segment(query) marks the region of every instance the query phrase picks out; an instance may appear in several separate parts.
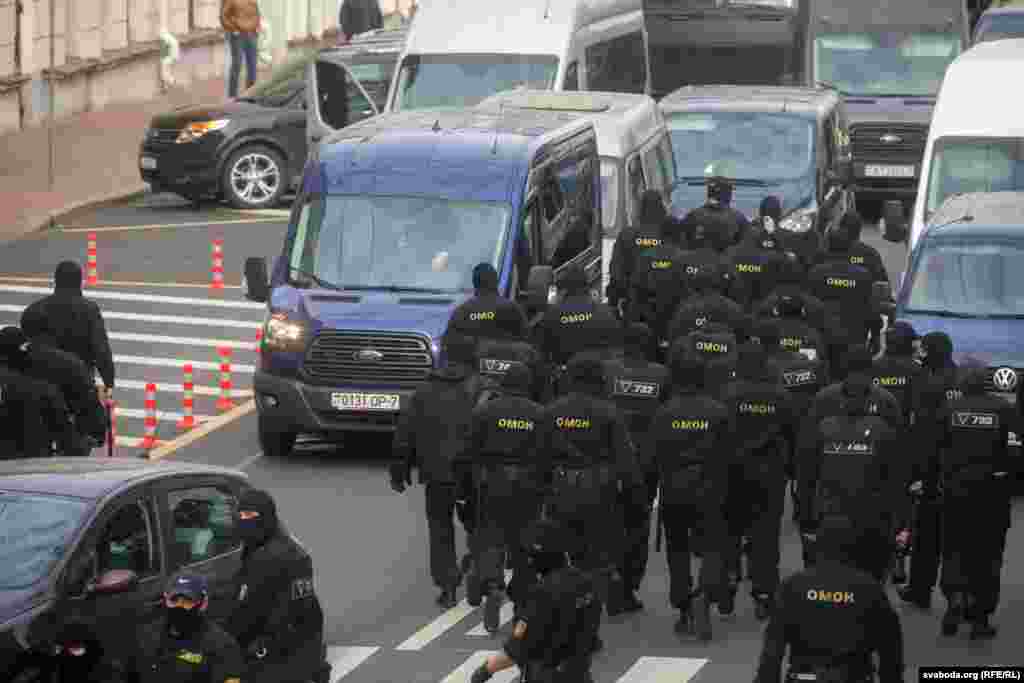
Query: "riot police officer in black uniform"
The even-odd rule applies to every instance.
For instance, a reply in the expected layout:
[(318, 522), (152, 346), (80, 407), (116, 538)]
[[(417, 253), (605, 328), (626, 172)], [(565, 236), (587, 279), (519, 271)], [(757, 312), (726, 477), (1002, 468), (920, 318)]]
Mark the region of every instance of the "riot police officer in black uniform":
[(673, 315), (668, 328), (668, 339), (671, 343), (682, 337), (697, 331), (707, 323), (712, 322), (724, 324), (737, 333), (747, 327), (747, 317), (742, 307), (721, 293), (728, 288), (728, 277), (723, 268), (719, 266), (702, 269), (691, 278), (692, 294), (685, 300), (681, 302)]
[[(650, 430), (651, 446), (657, 465), (660, 484), (658, 526), (664, 525), (670, 582), (670, 604), (681, 612), (674, 629), (681, 634), (695, 632), (703, 642), (711, 639), (710, 605), (729, 601), (724, 561), (728, 542), (723, 503), (728, 495), (729, 470), (733, 461), (731, 445), (736, 426), (727, 407), (712, 396), (711, 388), (704, 384), (704, 365), (690, 353), (680, 352), (672, 355), (673, 397), (654, 416)], [(703, 555), (696, 588), (691, 573), (692, 557), (697, 551)]]
[(769, 217), (763, 216), (760, 220), (751, 226), (749, 233), (739, 244), (726, 250), (722, 260), (730, 269), (731, 282), (730, 297), (748, 311), (772, 292), (777, 285), (781, 264), (785, 257), (775, 236), (775, 221)]
[(748, 218), (731, 206), (734, 184), (724, 173), (718, 173), (713, 171), (707, 179), (707, 200), (705, 204), (689, 212), (683, 220), (683, 230), (688, 244), (693, 248), (709, 247), (720, 253), (737, 244), (745, 237), (750, 227)]
[(631, 286), (634, 280), (634, 273), (640, 254), (646, 250), (663, 245), (664, 231), (669, 219), (662, 196), (657, 190), (647, 190), (641, 195), (638, 219), (635, 225), (622, 229), (614, 244), (609, 267), (609, 282), (606, 293), (609, 306), (620, 311), (625, 309)]
[(840, 224), (848, 231), (851, 241), (849, 249), (850, 264), (864, 266), (871, 274), (874, 282), (889, 282), (889, 276), (880, 253), (872, 246), (861, 240), (863, 221), (860, 215), (852, 210), (845, 213), (841, 219)]
[(875, 679), (872, 655), (878, 655), (878, 682), (883, 683), (902, 683), (904, 668), (903, 636), (899, 616), (892, 607), (881, 584), (857, 567), (858, 530), (843, 517), (833, 517), (822, 522), (817, 543), (819, 560), (815, 565), (798, 572), (784, 580), (777, 594), (777, 607), (766, 630), (755, 683), (780, 683), (783, 658), (789, 653), (788, 681), (812, 680), (820, 682), (873, 683)]
[(670, 351), (670, 356), (675, 357), (684, 354), (697, 360), (704, 368), (704, 386), (717, 396), (724, 385), (735, 378), (737, 365), (740, 340), (736, 334), (726, 326), (709, 322), (699, 330), (676, 340)]
[(598, 636), (602, 606), (596, 584), (591, 575), (568, 565), (565, 549), (570, 542), (566, 530), (551, 522), (536, 522), (523, 533), (523, 542), (531, 570), (540, 580), (531, 590), (524, 610), (516, 617), (511, 637), (507, 640), (501, 653), (489, 657), (472, 675), (470, 683), (486, 683), (498, 672), (516, 665), (523, 674), (522, 681), (548, 681), (552, 683), (592, 683), (590, 662)]
[(909, 428), (913, 423), (913, 419), (918, 407), (925, 377), (924, 369), (914, 360), (914, 342), (919, 338), (912, 326), (904, 322), (897, 322), (886, 331), (886, 346), (884, 355), (873, 362), (872, 377), (874, 384), (889, 391), (899, 402), (903, 412), (905, 425)]
[(942, 634), (948, 636), (955, 635), (962, 620), (971, 623), (971, 639), (986, 639), (996, 636), (996, 628), (989, 622), (998, 605), (1006, 535), (1011, 519), (1011, 488), (1014, 470), (1009, 453), (1009, 435), (1016, 421), (1016, 412), (1007, 400), (987, 392), (988, 370), (979, 364), (966, 370), (962, 383), (963, 397), (949, 402), (940, 414), (940, 467), (943, 492), (943, 564), (941, 586), (949, 605), (942, 621)]
[[(841, 410), (845, 400), (841, 382), (834, 382), (816, 394), (805, 417), (804, 424), (814, 429), (823, 418), (841, 414)], [(882, 417), (892, 428), (902, 430), (904, 425), (902, 407), (892, 393), (872, 383), (868, 391), (868, 409), (870, 414)], [(873, 368), (872, 356), (864, 345), (851, 346), (845, 356), (845, 366), (846, 374), (864, 374), (870, 378)]]
[(473, 297), (459, 305), (452, 314), (447, 329), (473, 338), (506, 336), (510, 334), (521, 339), (527, 333), (527, 322), (525, 314), (518, 304), (503, 297), (498, 293), (499, 277), (494, 267), (488, 263), (481, 263), (473, 268), (472, 279), (475, 292)]
[(477, 351), (480, 374), (491, 379), (496, 383), (501, 383), (502, 379), (512, 366), (523, 366), (529, 370), (532, 384), (529, 388), (529, 396), (535, 399), (540, 397), (546, 385), (546, 367), (537, 348), (519, 333), (518, 322), (509, 316), (498, 321), (497, 329), (490, 336), (478, 338)]
[(678, 305), (689, 296), (688, 286), (691, 278), (686, 273), (678, 224), (666, 220), (661, 244), (638, 252), (630, 288), (630, 303), (627, 319), (633, 322), (641, 322), (648, 326), (652, 333), (653, 348), (659, 350), (667, 347), (668, 326)]
[(499, 395), (474, 410), (468, 457), (473, 465), (475, 483), (479, 498), (480, 523), (475, 538), (475, 571), (467, 580), (467, 599), (471, 605), (478, 605), (482, 596), (486, 596), (484, 619), (486, 630), (497, 631), (499, 610), (505, 588), (502, 571), (506, 554), (510, 557), (514, 575), (508, 587), (508, 594), (519, 610), (525, 598), (523, 587), (527, 572), (520, 548), (519, 537), (524, 521), (536, 519), (539, 511), (542, 474), (538, 468), (537, 452), (541, 445), (543, 406), (529, 399), (533, 382), (529, 368), (524, 365), (513, 365), (503, 376)]
[(604, 366), (608, 398), (616, 404), (626, 421), (632, 441), (637, 448), (638, 474), (643, 483), (639, 489), (624, 490), (620, 495), (625, 535), (625, 542), (620, 568), (625, 592), (621, 605), (625, 611), (633, 611), (643, 608), (635, 594), (644, 578), (648, 559), (651, 508), (657, 491), (657, 476), (648, 436), (651, 419), (657, 410), (668, 398), (671, 382), (669, 370), (663, 365), (647, 361), (645, 351), (650, 347), (651, 331), (646, 325), (634, 323), (625, 330), (625, 357), (620, 360), (607, 361)]
[[(726, 515), (730, 526), (731, 567), (738, 567), (741, 538), (745, 535), (751, 540), (750, 559), (751, 592), (759, 621), (767, 618), (779, 579), (781, 521), (784, 510), (787, 456), (796, 437), (797, 417), (792, 400), (782, 384), (780, 371), (768, 358), (763, 345), (747, 343), (740, 348), (737, 380), (725, 386), (722, 392), (722, 401), (728, 407), (735, 422), (735, 461), (730, 473), (729, 496)], [(732, 612), (728, 603), (723, 611), (727, 614)]]
[(937, 426), (947, 403), (963, 397), (961, 372), (952, 358), (953, 346), (949, 336), (942, 332), (930, 332), (921, 339), (922, 365), (926, 373), (921, 393), (913, 433), (926, 457), (918, 459), (920, 468), (914, 479), (922, 484), (914, 493), (913, 537), (908, 584), (898, 592), (902, 600), (923, 609), (930, 609), (932, 592), (938, 581), (942, 546), (942, 499), (940, 491), (940, 464)]
[(544, 441), (540, 451), (542, 471), (552, 471), (551, 499), (549, 505), (550, 517), (576, 535), (581, 545), (573, 555), (574, 565), (597, 574), (602, 600), (611, 612), (621, 611), (609, 601), (619, 601), (624, 593), (617, 567), (622, 547), (622, 518), (616, 503), (621, 490), (634, 490), (641, 485), (635, 452), (625, 422), (615, 406), (604, 398), (605, 383), (602, 364), (595, 359), (574, 358), (567, 367), (569, 392), (546, 406), (543, 417)]

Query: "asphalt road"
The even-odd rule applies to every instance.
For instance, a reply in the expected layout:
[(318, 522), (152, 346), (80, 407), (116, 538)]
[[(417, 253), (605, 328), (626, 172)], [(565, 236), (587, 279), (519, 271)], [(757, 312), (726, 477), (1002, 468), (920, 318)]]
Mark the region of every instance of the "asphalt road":
[[(436, 608), (427, 566), (423, 492), (416, 486), (399, 497), (387, 485), (385, 464), (391, 447), (387, 437), (353, 437), (337, 444), (303, 443), (293, 456), (280, 461), (262, 457), (255, 434), (255, 414), (236, 411), (215, 431), (175, 452), (168, 457), (239, 467), (258, 485), (271, 491), (288, 526), (312, 552), (317, 571), (317, 587), (327, 611), (327, 633), (337, 680), (352, 683), (465, 681), (484, 653), (500, 648), (500, 640), (477, 632), (483, 615), (463, 604), (445, 613)], [(100, 300), (105, 311), (136, 314), (119, 318), (107, 313), (111, 332), (169, 337), (250, 340), (262, 312), (246, 307), (237, 288), (214, 293), (208, 290), (210, 239), (224, 238), (226, 282), (238, 286), (245, 256), (273, 256), (279, 251), (286, 218), (207, 209), (199, 211), (158, 198), (145, 199), (142, 206), (113, 206), (69, 216), (61, 223), (81, 232), (63, 232), (21, 240), (0, 250), (0, 321), (16, 320), (16, 310), (39, 294), (9, 290), (11, 286), (45, 288), (50, 271), (60, 258), (85, 258), (85, 233), (91, 228), (162, 226), (99, 231), (100, 293), (116, 296)], [(716, 640), (705, 646), (672, 633), (675, 615), (667, 603), (667, 575), (664, 558), (652, 551), (649, 573), (640, 595), (647, 608), (637, 615), (606, 622), (601, 632), (607, 647), (593, 663), (596, 682), (732, 683), (752, 678), (760, 647), (761, 630), (744, 589), (734, 619), (716, 621)], [(987, 645), (938, 637), (938, 619), (944, 605), (939, 597), (931, 613), (900, 607), (905, 633), (909, 681), (917, 681), (917, 665), (1006, 665), (1024, 663), (1014, 635), (1024, 626), (1024, 555), (1020, 531), (1024, 510), (1016, 506), (1004, 571), (1002, 606), (995, 619), (1003, 633)], [(118, 355), (209, 360), (211, 348), (173, 342), (119, 341)], [(173, 384), (180, 369), (118, 362), (119, 377)], [(787, 514), (783, 542), (783, 573), (800, 567), (798, 539)], [(905, 250), (883, 242), (869, 229), (865, 238), (879, 247), (893, 276), (904, 266)], [(197, 299), (203, 304), (124, 298), (126, 294)], [(165, 315), (206, 319), (198, 323), (175, 322)], [(235, 373), (237, 387), (246, 388), (244, 373)], [(129, 389), (118, 390), (118, 397), (128, 401)], [(216, 386), (213, 377), (195, 383)], [(201, 412), (213, 414), (208, 402)]]

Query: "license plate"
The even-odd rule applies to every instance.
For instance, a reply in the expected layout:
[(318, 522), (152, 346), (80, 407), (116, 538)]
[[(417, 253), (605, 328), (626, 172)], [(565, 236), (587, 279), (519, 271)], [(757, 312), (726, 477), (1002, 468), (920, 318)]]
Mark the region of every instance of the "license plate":
[(140, 157), (140, 168), (147, 170), (156, 170), (157, 166), (157, 161), (155, 158), (147, 157)]
[(391, 394), (342, 393), (334, 392), (331, 396), (331, 406), (338, 410), (397, 411), (400, 406), (400, 396)]
[(915, 175), (915, 166), (870, 165), (865, 165), (864, 170), (865, 177), (884, 178), (913, 178)]

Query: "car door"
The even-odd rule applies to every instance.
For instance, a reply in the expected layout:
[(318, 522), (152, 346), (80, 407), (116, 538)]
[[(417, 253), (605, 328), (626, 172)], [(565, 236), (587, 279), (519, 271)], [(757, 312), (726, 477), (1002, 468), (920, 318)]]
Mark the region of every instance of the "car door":
[[(161, 541), (162, 537), (158, 507), (151, 486), (141, 485), (123, 493), (106, 503), (86, 532), (82, 535), (60, 580), (60, 598), (59, 617), (62, 623), (82, 623), (90, 626), (104, 650), (120, 657), (130, 656), (134, 641), (124, 639), (126, 634), (134, 633), (156, 621), (161, 615), (161, 598), (167, 575), (166, 553)], [(98, 593), (93, 588), (106, 573), (115, 570), (130, 570), (136, 573), (139, 581), (134, 589), (119, 593)]]
[(215, 621), (223, 622), (230, 616), (236, 597), (235, 581), (242, 565), (242, 543), (236, 532), (235, 521), (238, 500), (243, 486), (241, 480), (217, 475), (194, 475), (186, 477), (175, 477), (162, 484), (159, 494), (159, 504), (170, 575), (185, 572), (205, 576), (211, 591), (208, 613)]
[(305, 85), (304, 81), (294, 94), (282, 108), (281, 112), (276, 121), (278, 136), (288, 156), (290, 177), (293, 186), (298, 186), (308, 156), (306, 100), (305, 95)]
[(306, 67), (307, 139), (309, 145), (315, 145), (326, 136), (349, 125), (376, 115), (379, 111), (376, 105), (359, 82), (339, 59), (330, 55), (323, 55)]

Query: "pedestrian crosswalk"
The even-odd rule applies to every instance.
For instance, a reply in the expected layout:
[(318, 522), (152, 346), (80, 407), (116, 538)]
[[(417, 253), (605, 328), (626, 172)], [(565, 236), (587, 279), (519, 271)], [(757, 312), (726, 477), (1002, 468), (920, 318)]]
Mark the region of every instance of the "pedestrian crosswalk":
[[(185, 415), (184, 368), (190, 364), (193, 372), (193, 413), (197, 426), (217, 417), (216, 402), (225, 392), (236, 406), (252, 399), (252, 379), (258, 362), (257, 334), (263, 322), (265, 305), (245, 300), (238, 289), (213, 293), (198, 284), (181, 297), (182, 287), (174, 287), (174, 297), (160, 284), (128, 291), (112, 286), (86, 289), (85, 295), (99, 304), (103, 313), (115, 361), (116, 441), (115, 456), (137, 456), (144, 437), (145, 393), (148, 383), (156, 384), (157, 446), (182, 434), (178, 424)], [(28, 304), (50, 293), (51, 288), (40, 283), (7, 282), (0, 284), (0, 326), (18, 325), (21, 313)], [(231, 350), (231, 389), (222, 389), (220, 348)]]

